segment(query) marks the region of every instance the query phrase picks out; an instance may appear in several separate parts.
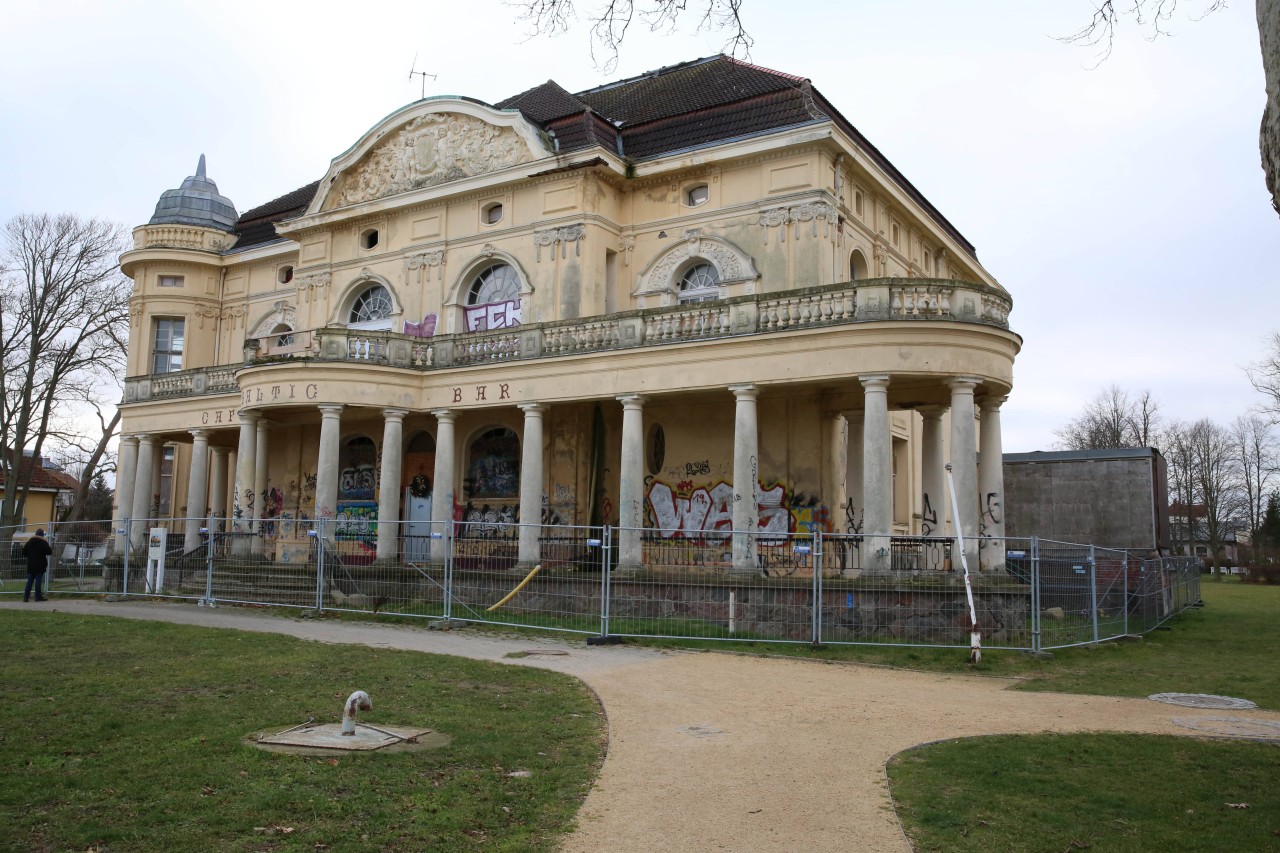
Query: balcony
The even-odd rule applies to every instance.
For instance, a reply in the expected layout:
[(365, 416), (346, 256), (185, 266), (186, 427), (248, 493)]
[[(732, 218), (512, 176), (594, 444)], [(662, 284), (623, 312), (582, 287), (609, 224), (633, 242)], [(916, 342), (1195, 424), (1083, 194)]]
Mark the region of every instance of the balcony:
[[(494, 331), (417, 337), (386, 331), (357, 331), (339, 327), (296, 331), (284, 336), (246, 340), (244, 367), (303, 359), (325, 362), (365, 363), (422, 371), (704, 341), (884, 321), (971, 323), (1007, 330), (1012, 301), (1005, 292), (983, 284), (923, 279), (879, 279), (652, 309), (643, 309), (596, 317), (522, 325)], [(126, 379), (126, 403), (193, 395), (236, 392), (234, 373), (242, 364)]]

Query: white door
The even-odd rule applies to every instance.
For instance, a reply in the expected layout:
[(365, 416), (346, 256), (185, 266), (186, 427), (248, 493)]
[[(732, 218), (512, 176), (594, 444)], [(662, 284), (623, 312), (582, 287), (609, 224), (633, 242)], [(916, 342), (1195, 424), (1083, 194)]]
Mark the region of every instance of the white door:
[(430, 556), (431, 511), (431, 497), (414, 497), (406, 487), (404, 494), (405, 530), (404, 553), (405, 559), (409, 561), (426, 561)]

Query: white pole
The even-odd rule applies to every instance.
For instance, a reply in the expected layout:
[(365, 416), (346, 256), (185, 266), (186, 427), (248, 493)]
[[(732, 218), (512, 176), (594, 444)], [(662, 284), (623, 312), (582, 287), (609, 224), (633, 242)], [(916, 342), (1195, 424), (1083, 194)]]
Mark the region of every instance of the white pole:
[(734, 634), (735, 630), (735, 593), (731, 590), (729, 593), (729, 624), (728, 626), (729, 634)]
[(964, 578), (967, 600), (971, 621), (971, 643), (970, 664), (978, 664), (981, 659), (981, 646), (980, 633), (978, 627), (970, 577), (965, 551), (962, 528), (952, 471), (952, 466), (949, 462), (945, 467), (949, 486), (957, 542), (959, 549)]

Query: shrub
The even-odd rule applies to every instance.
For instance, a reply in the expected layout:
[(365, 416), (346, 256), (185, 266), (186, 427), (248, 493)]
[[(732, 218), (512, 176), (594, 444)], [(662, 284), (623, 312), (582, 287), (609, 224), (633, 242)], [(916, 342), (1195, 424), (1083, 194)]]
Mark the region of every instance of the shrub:
[(1265, 584), (1280, 584), (1280, 565), (1255, 565), (1247, 567), (1243, 580), (1248, 583)]

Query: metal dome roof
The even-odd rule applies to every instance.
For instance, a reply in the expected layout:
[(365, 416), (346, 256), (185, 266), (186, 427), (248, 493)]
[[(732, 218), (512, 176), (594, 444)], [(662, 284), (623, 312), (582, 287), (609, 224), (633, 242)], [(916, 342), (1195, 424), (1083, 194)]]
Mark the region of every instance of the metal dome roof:
[(205, 155), (201, 153), (196, 174), (185, 179), (179, 188), (165, 191), (156, 205), (155, 212), (148, 224), (168, 224), (173, 223), (212, 228), (229, 232), (233, 231), (238, 215), (231, 200), (220, 194), (216, 184), (206, 177)]

